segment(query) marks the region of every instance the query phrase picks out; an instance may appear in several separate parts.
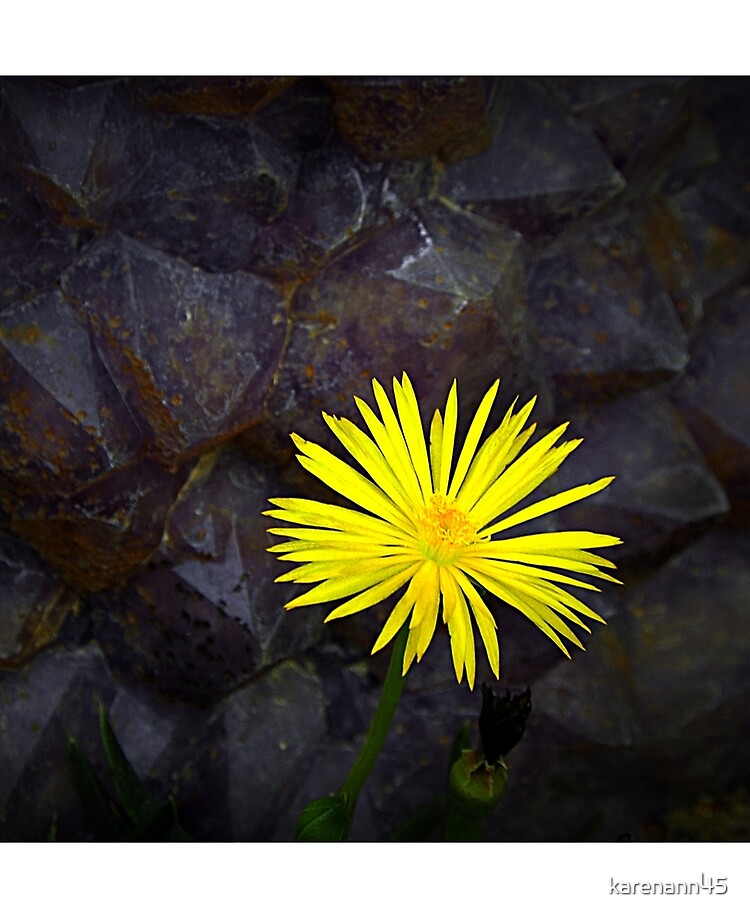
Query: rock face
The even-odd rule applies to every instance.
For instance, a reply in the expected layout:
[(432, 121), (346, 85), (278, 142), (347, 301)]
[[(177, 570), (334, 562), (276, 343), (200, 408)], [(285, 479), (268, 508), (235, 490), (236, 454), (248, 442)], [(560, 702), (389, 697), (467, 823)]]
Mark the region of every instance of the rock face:
[[(500, 840), (654, 838), (666, 813), (745, 781), (750, 770), (745, 602), (750, 459), (747, 326), (750, 307), (750, 82), (660, 79), (272, 78), (4, 79), (0, 89), (0, 839), (46, 840), (54, 820), (60, 839), (93, 838), (66, 769), (67, 736), (73, 734), (97, 771), (106, 769), (96, 730), (96, 703), (103, 703), (131, 764), (158, 796), (175, 796), (183, 826), (199, 840), (287, 840), (304, 803), (337, 787), (348, 770), (374, 709), (386, 661), (368, 654), (382, 609), (323, 627), (324, 608), (282, 609), (295, 592), (281, 582), (262, 513), (271, 496), (331, 497), (293, 462), (290, 431), (332, 447), (320, 410), (355, 418), (352, 397), (407, 370), (427, 419), (457, 378), (466, 418), (494, 379), (501, 377), (501, 405), (536, 394), (540, 431), (566, 419), (585, 442), (548, 486), (557, 491), (615, 473), (607, 492), (549, 516), (541, 527), (616, 532), (625, 542), (611, 552), (625, 586), (605, 591), (600, 607), (608, 622), (569, 663), (524, 617), (496, 602), (504, 682), (532, 689), (534, 709), (522, 743), (512, 753), (509, 791), (486, 836)], [(377, 840), (443, 787), (450, 747), (463, 721), (479, 715), (480, 697), (455, 684), (443, 634), (411, 673), (391, 735), (361, 800), (352, 835)]]

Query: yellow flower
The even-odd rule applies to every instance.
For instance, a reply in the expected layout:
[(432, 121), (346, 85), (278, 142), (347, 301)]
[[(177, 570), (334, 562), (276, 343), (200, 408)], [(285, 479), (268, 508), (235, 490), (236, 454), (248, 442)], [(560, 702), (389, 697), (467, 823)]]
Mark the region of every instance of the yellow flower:
[(328, 615), (327, 621), (360, 612), (404, 588), (371, 652), (382, 649), (411, 616), (402, 673), (423, 656), (433, 636), (440, 607), (449, 631), (454, 668), (459, 683), (465, 670), (470, 688), (475, 680), (474, 632), (469, 611), (473, 614), (494, 674), (499, 678), (499, 651), (495, 621), (477, 585), (521, 611), (569, 656), (560, 636), (583, 648), (565, 620), (590, 631), (577, 613), (604, 623), (601, 617), (560, 585), (600, 590), (557, 569), (620, 583), (599, 568), (614, 568), (614, 563), (588, 550), (621, 543), (616, 537), (582, 531), (548, 533), (493, 539), (495, 535), (603, 490), (615, 477), (606, 477), (538, 501), (512, 514), (507, 513), (551, 475), (582, 441), (572, 440), (555, 446), (568, 425), (561, 425), (522, 453), (537, 426), (525, 426), (536, 399), (515, 413), (515, 401), (499, 426), (476, 450), (499, 385), (497, 380), (483, 397), (454, 465), (458, 404), (455, 380), (442, 415), (435, 410), (427, 448), (417, 398), (405, 372), (400, 383), (394, 378), (395, 410), (381, 384), (373, 379), (373, 390), (380, 417), (361, 399), (354, 397), (371, 437), (349, 420), (323, 414), (324, 421), (368, 476), (361, 473), (319, 445), (292, 434), (302, 466), (364, 511), (301, 498), (270, 499), (277, 508), (263, 513), (298, 526), (271, 528), (268, 532), (290, 539), (269, 548), (297, 566), (275, 580), (319, 584), (286, 604), (287, 609), (348, 598)]

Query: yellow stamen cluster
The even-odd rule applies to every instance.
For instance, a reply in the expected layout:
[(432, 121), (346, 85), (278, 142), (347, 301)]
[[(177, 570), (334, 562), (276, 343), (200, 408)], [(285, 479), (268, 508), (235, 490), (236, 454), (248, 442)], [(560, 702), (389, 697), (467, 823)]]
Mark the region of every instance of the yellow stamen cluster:
[(418, 534), (421, 551), (427, 559), (431, 559), (440, 565), (448, 565), (455, 561), (461, 548), (477, 542), (477, 529), (467, 514), (456, 506), (455, 502), (440, 493), (435, 493), (430, 497), (424, 510), (418, 517)]

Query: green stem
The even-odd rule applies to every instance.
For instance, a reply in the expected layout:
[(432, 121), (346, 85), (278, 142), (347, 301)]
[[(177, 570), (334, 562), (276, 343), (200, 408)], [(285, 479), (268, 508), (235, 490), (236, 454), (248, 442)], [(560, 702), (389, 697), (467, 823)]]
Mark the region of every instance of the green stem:
[(406, 679), (402, 674), (404, 654), (408, 635), (408, 619), (395, 638), (391, 658), (375, 714), (361, 749), (352, 767), (338, 793), (346, 799), (350, 816), (353, 814), (357, 799), (385, 741)]

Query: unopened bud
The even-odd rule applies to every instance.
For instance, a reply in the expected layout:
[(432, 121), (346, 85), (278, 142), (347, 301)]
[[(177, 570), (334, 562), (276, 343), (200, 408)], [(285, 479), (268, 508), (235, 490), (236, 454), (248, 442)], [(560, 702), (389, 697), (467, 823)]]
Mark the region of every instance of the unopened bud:
[(469, 750), (462, 752), (451, 768), (449, 779), (449, 795), (451, 806), (466, 819), (473, 822), (481, 821), (491, 813), (501, 800), (507, 788), (508, 768), (502, 760), (496, 764), (488, 764), (480, 752)]

